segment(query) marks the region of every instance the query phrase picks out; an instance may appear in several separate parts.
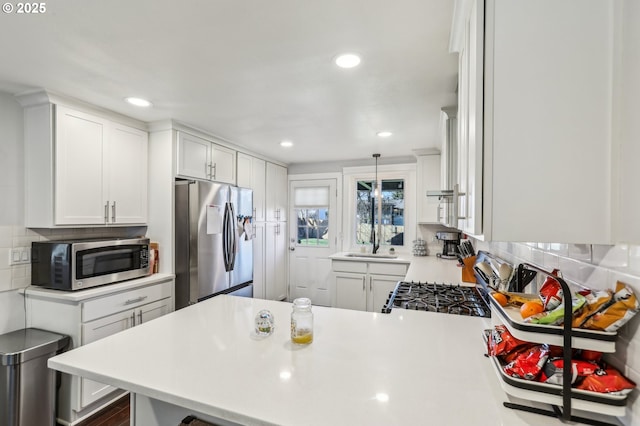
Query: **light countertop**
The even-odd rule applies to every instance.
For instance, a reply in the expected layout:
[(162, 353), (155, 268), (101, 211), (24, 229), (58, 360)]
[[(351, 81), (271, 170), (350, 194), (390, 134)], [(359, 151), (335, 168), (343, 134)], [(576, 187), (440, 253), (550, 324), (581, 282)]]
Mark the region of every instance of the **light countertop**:
[[(402, 425), (427, 424), (460, 425), (560, 425), (559, 421), (505, 408), (501, 405), (506, 398), (487, 357), (480, 332), (490, 324), (486, 319), (415, 311), (395, 310), (388, 314), (319, 307), (313, 307), (315, 322), (313, 344), (301, 347), (291, 345), (289, 337), (291, 304), (224, 295), (205, 301), (52, 358), (48, 366), (59, 371), (82, 376), (205, 414), (248, 425)], [(276, 329), (273, 335), (260, 340), (253, 335), (254, 316), (260, 309), (269, 309), (275, 315)]]
[(76, 303), (86, 300), (146, 286), (173, 279), (176, 275), (157, 273), (144, 277), (101, 286), (92, 287), (84, 290), (70, 291), (64, 291), (35, 286), (30, 286), (20, 291), (23, 294), (27, 294), (31, 297), (35, 297), (43, 299), (56, 300), (61, 302)]

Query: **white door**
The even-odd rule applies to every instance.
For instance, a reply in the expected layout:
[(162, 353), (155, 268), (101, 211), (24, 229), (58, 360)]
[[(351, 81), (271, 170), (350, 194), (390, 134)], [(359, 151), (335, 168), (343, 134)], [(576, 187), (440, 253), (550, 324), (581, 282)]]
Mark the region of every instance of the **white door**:
[(265, 249), (264, 253), (265, 271), (264, 277), (265, 285), (265, 295), (267, 300), (285, 300), (287, 296), (286, 267), (286, 223), (282, 222), (269, 222), (265, 224)]
[(294, 180), (290, 182), (289, 259), (290, 299), (301, 297), (309, 297), (314, 305), (331, 306), (330, 284), (331, 280), (331, 263), (329, 256), (336, 252), (337, 207), (336, 179), (320, 179), (316, 180)]
[(381, 312), (389, 297), (390, 292), (394, 290), (397, 284), (402, 278), (398, 277), (381, 275), (369, 275), (369, 292), (367, 300), (367, 310), (373, 312)]

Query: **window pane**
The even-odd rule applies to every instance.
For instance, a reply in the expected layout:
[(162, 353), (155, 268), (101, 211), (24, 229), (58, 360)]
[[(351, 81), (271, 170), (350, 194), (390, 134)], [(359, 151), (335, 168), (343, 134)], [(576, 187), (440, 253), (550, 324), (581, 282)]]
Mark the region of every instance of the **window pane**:
[(371, 206), (372, 206), (371, 199), (372, 195), (373, 181), (357, 181), (356, 206), (356, 244), (365, 244), (370, 242), (372, 217)]
[(328, 208), (306, 209), (301, 209), (296, 209), (298, 221), (298, 227), (297, 244), (304, 246), (316, 246), (329, 247), (328, 233), (329, 225)]
[(381, 193), (382, 199), (382, 236), (381, 240), (386, 244), (395, 245), (404, 245), (404, 180), (399, 179), (393, 180), (383, 180), (381, 185), (382, 189)]
[[(375, 201), (375, 211), (372, 212), (373, 181), (357, 181), (356, 206), (356, 244), (369, 244), (371, 240), (371, 227), (375, 225), (376, 239), (380, 245), (404, 245), (404, 179), (387, 179), (380, 182), (380, 195)], [(374, 217), (372, 221), (372, 213)]]

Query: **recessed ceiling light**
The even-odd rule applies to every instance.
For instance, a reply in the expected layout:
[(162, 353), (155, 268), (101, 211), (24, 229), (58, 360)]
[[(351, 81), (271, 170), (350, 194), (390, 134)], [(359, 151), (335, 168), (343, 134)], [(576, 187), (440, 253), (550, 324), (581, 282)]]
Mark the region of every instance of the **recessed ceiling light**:
[(378, 137), (385, 138), (390, 137), (392, 134), (392, 132), (388, 131), (380, 131), (382, 132), (378, 132), (377, 135)]
[(293, 142), (286, 140), (285, 140), (280, 143), (280, 145), (283, 147), (291, 147), (293, 146)]
[(136, 106), (143, 107), (148, 107), (152, 105), (150, 101), (144, 99), (133, 97), (128, 97), (124, 99), (129, 103)]
[(336, 57), (335, 62), (336, 65), (342, 68), (352, 68), (357, 66), (360, 64), (361, 60), (359, 56), (355, 54), (351, 53), (345, 53), (347, 54), (342, 54)]

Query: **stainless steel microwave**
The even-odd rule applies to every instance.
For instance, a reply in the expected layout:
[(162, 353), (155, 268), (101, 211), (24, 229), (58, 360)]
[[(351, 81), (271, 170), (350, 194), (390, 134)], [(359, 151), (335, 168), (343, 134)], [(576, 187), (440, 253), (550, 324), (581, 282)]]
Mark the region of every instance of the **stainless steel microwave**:
[(32, 242), (31, 285), (41, 286), (54, 289), (72, 291), (136, 278), (148, 275), (150, 271), (149, 258), (149, 238), (105, 239), (50, 241)]

